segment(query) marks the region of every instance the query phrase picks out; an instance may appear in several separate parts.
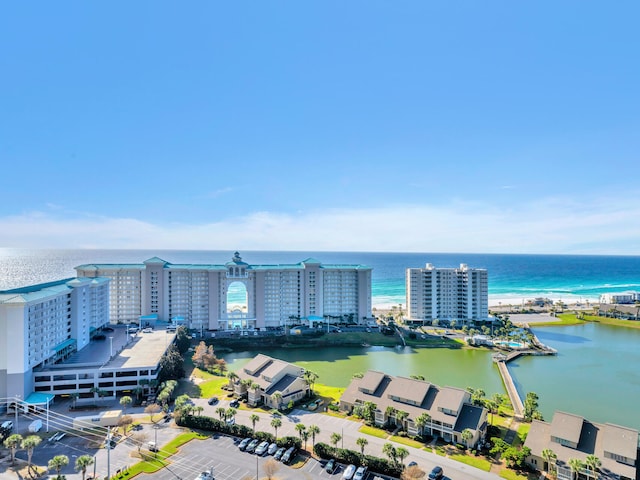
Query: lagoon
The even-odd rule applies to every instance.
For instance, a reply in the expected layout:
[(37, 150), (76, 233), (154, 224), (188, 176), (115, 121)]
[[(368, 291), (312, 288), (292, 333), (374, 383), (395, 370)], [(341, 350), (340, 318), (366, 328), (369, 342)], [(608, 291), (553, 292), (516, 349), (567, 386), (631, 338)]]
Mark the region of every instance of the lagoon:
[[(540, 396), (540, 409), (545, 419), (550, 420), (557, 409), (581, 415), (592, 421), (603, 423), (607, 422), (640, 429), (640, 412), (637, 407), (640, 393), (640, 330), (590, 323), (572, 326), (535, 327), (533, 330), (542, 342), (558, 350), (558, 356), (522, 357), (510, 363), (509, 369), (522, 398), (531, 390)], [(372, 369), (380, 370), (393, 375), (409, 376), (415, 374), (422, 375), (429, 381), (440, 386), (446, 386), (483, 388), (488, 397), (494, 393), (505, 393), (498, 371), (491, 359), (491, 352), (486, 350), (433, 348), (417, 349), (408, 348), (402, 349), (372, 346), (368, 347), (337, 347), (316, 349), (302, 348), (286, 348), (225, 353), (222, 357), (228, 362), (231, 371), (240, 368), (260, 352), (294, 363), (319, 374), (319, 383), (341, 387), (347, 386), (353, 374)]]
[(640, 330), (592, 323), (586, 323), (581, 325), (558, 327), (537, 327), (532, 329), (542, 342), (558, 350), (558, 355), (554, 357), (520, 357), (508, 365), (521, 397), (529, 391), (535, 391), (540, 397), (540, 409), (546, 419), (550, 420), (555, 409), (577, 414), (596, 422), (603, 423), (607, 422), (640, 429), (640, 412), (637, 407), (640, 393)]

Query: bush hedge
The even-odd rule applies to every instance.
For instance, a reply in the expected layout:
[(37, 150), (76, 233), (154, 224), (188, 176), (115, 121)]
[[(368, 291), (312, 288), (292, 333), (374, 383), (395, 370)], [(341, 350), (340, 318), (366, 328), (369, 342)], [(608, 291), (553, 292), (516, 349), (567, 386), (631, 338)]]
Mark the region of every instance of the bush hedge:
[(385, 459), (367, 455), (363, 456), (359, 453), (352, 450), (333, 447), (325, 443), (319, 442), (314, 445), (314, 453), (321, 458), (326, 459), (333, 458), (342, 463), (354, 464), (355, 466), (366, 465), (371, 471), (390, 476), (399, 477), (402, 472), (402, 465), (391, 462)]

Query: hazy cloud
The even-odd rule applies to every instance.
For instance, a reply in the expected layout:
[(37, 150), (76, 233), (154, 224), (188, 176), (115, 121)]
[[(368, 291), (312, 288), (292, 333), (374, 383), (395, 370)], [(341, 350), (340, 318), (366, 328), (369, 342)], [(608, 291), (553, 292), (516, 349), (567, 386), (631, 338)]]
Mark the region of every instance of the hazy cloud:
[(640, 225), (628, 219), (640, 218), (640, 202), (626, 198), (622, 202), (615, 199), (594, 199), (587, 204), (560, 197), (542, 199), (524, 206), (507, 210), (479, 202), (456, 202), (444, 207), (424, 205), (400, 204), (374, 209), (361, 208), (308, 211), (295, 214), (272, 212), (255, 212), (246, 216), (200, 224), (185, 224), (179, 223), (153, 224), (136, 218), (110, 218), (87, 215), (63, 219), (43, 212), (0, 218), (0, 245), (8, 247), (210, 249), (441, 252), (620, 254), (640, 254)]

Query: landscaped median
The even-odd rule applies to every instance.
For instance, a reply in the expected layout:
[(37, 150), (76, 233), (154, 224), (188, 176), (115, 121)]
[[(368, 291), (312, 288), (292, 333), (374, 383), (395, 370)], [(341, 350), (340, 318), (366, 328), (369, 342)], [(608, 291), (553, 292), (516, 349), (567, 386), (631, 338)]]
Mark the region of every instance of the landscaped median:
[(194, 439), (204, 440), (210, 436), (194, 432), (189, 432), (180, 435), (162, 447), (158, 452), (152, 453), (142, 449), (139, 450), (142, 460), (129, 468), (125, 471), (113, 476), (116, 480), (129, 479), (141, 473), (153, 473), (168, 465), (170, 463), (167, 458), (177, 453), (180, 447)]

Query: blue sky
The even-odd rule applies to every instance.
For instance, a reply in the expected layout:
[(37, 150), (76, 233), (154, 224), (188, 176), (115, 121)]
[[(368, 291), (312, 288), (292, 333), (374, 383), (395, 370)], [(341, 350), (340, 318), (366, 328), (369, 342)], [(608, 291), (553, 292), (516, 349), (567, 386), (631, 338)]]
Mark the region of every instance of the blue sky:
[(0, 8), (0, 209), (0, 247), (129, 248), (640, 254), (640, 119), (639, 4), (635, 2), (550, 1), (518, 2), (510, 1), (395, 2), (381, 1), (237, 2), (5, 2)]

